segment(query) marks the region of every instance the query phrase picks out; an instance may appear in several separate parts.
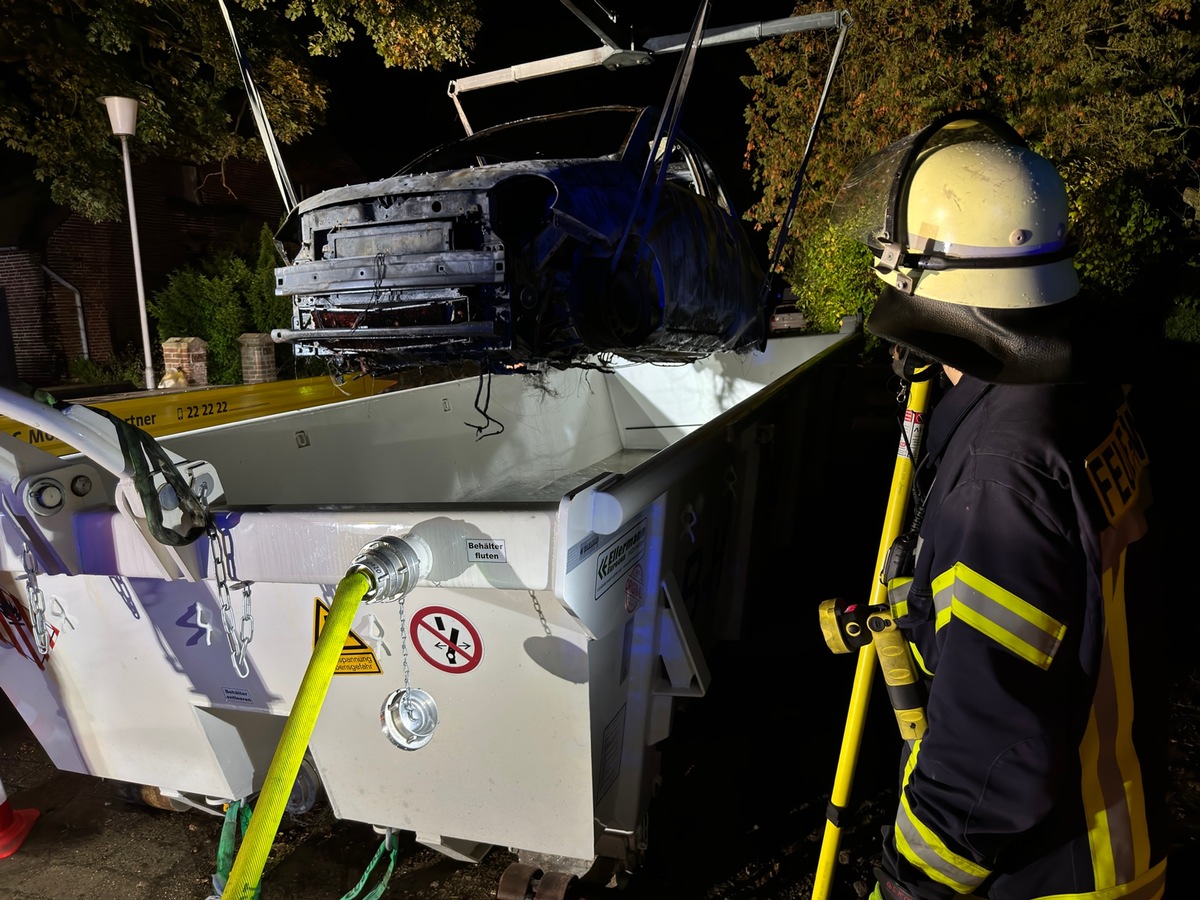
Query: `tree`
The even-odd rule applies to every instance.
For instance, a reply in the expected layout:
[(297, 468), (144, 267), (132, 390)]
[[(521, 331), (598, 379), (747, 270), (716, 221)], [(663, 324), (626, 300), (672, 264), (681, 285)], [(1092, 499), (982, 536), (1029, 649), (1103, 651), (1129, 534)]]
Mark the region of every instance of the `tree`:
[[(249, 332), (269, 333), (272, 329), (291, 325), (291, 305), (288, 299), (274, 296), (275, 268), (282, 263), (270, 230), (264, 226), (260, 231), (256, 243), (232, 248), (207, 260), (199, 267), (187, 266), (170, 274), (164, 287), (154, 292), (148, 307), (157, 325), (159, 342), (181, 336), (196, 336), (206, 341), (208, 348), (208, 373), (211, 384), (235, 384), (241, 382), (240, 335)], [(281, 371), (292, 358), (289, 346), (276, 346), (276, 365)]]
[[(51, 199), (95, 221), (116, 220), (122, 212), (121, 166), (113, 161), (120, 152), (97, 97), (114, 94), (142, 100), (134, 152), (140, 155), (176, 158), (201, 165), (234, 157), (262, 158), (263, 152), (247, 106), (244, 87), (218, 3), (213, 0), (10, 0), (0, 21), (0, 135), (8, 147), (32, 158), (34, 177), (51, 185)], [(326, 88), (313, 72), (310, 56), (332, 56), (361, 29), (387, 65), (421, 69), (464, 60), (478, 28), (474, 0), (228, 0), (228, 6), (278, 140), (286, 145), (320, 125), (327, 102)]]
[[(809, 241), (828, 242), (828, 213), (836, 192), (855, 163), (946, 112), (980, 107), (1004, 116), (1036, 149), (1058, 164), (1068, 183), (1081, 276), (1086, 288), (1112, 303), (1124, 300), (1147, 266), (1155, 266), (1155, 284), (1163, 284), (1163, 266), (1183, 266), (1196, 251), (1184, 244), (1188, 215), (1182, 193), (1199, 178), (1197, 115), (1200, 109), (1200, 5), (1194, 0), (1034, 0), (981, 3), (964, 0), (931, 0), (922, 4), (864, 0), (853, 7), (853, 26), (819, 133), (783, 266), (797, 294), (837, 303), (838, 253), (796, 252)], [(750, 49), (759, 73), (744, 80), (753, 93), (747, 112), (749, 132), (746, 162), (763, 194), (746, 216), (759, 228), (777, 229), (787, 204), (807, 131), (824, 81), (831, 45), (829, 37), (811, 33), (784, 37)], [(797, 15), (824, 9), (814, 4), (799, 4)], [(1180, 284), (1194, 282), (1194, 267)]]

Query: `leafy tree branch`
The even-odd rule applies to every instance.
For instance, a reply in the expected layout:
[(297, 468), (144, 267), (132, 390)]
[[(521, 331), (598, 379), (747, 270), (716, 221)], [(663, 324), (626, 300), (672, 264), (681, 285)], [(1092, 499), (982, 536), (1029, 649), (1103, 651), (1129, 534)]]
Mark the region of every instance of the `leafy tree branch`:
[[(110, 132), (103, 106), (95, 101), (103, 95), (131, 96), (141, 101), (137, 138), (130, 150), (140, 158), (158, 156), (202, 164), (235, 157), (262, 158), (262, 148), (247, 109), (244, 89), (218, 3), (204, 0), (11, 0), (0, 20), (0, 136), (6, 146), (31, 160), (33, 177), (50, 185), (52, 200), (98, 222), (120, 218), (123, 206), (119, 147)], [(464, 61), (478, 29), (473, 0), (227, 0), (278, 141), (286, 145), (311, 132), (322, 121), (328, 102), (328, 90), (311, 68), (311, 55), (333, 55), (358, 32), (367, 35), (386, 65), (420, 69)]]

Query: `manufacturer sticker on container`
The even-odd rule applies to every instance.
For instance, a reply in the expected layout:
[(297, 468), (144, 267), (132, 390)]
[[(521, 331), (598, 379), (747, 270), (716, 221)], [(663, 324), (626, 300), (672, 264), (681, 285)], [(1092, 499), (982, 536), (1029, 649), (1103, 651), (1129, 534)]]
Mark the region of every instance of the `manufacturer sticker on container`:
[(634, 524), (601, 551), (597, 562), (595, 592), (595, 598), (597, 599), (611, 586), (644, 557), (648, 540), (648, 518), (643, 518)]
[(429, 606), (418, 611), (413, 615), (410, 630), (410, 635), (413, 645), (425, 660), (439, 670), (454, 674), (464, 674), (478, 667), (483, 655), (483, 644), (477, 628), (462, 614), (443, 606)]
[(594, 533), (589, 533), (586, 537), (568, 549), (566, 564), (566, 572), (569, 573), (593, 554), (599, 546), (600, 537)]

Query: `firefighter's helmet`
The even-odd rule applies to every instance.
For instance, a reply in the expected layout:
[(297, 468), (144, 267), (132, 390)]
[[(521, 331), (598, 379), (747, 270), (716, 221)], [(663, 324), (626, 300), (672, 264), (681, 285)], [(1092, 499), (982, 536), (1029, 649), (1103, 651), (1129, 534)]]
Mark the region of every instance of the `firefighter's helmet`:
[(1062, 179), (1049, 161), (1032, 151), (1009, 125), (985, 113), (955, 113), (877, 153), (858, 166), (843, 186), (834, 208), (834, 221), (873, 250), (876, 273), (886, 285), (866, 325), (870, 331), (931, 358), (993, 381), (1062, 380), (1070, 368), (1069, 320), (1079, 288), (1067, 232), (1067, 197)]

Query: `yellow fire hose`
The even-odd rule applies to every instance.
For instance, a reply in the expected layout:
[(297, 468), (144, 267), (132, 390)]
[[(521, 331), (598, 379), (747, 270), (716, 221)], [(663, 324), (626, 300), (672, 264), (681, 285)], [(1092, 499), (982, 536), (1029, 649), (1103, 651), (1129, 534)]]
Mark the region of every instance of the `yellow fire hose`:
[(303, 677), (248, 826), (222, 894), (223, 900), (252, 900), (257, 895), (264, 867), (317, 719), (330, 685), (339, 656), (350, 631), (359, 603), (372, 588), (370, 579), (360, 571), (351, 571), (339, 582), (330, 610)]
[[(831, 813), (844, 809), (849, 800), (877, 663), (880, 659), (877, 644), (884, 647), (886, 656), (891, 657), (896, 640), (904, 641), (893, 625), (887, 631), (873, 632), (872, 639), (859, 648), (849, 707), (830, 800)], [(902, 440), (896, 459), (868, 604), (873, 607), (887, 604), (887, 591), (879, 576), (884, 567), (888, 551), (904, 527), (914, 472), (913, 454)], [(840, 845), (841, 829), (831, 814), (826, 822), (811, 900), (827, 900)], [(919, 422), (928, 404), (929, 381), (910, 382), (905, 424)], [(890, 686), (902, 683), (905, 675), (885, 659), (884, 676)], [(898, 709), (897, 717), (904, 735), (906, 722)]]

